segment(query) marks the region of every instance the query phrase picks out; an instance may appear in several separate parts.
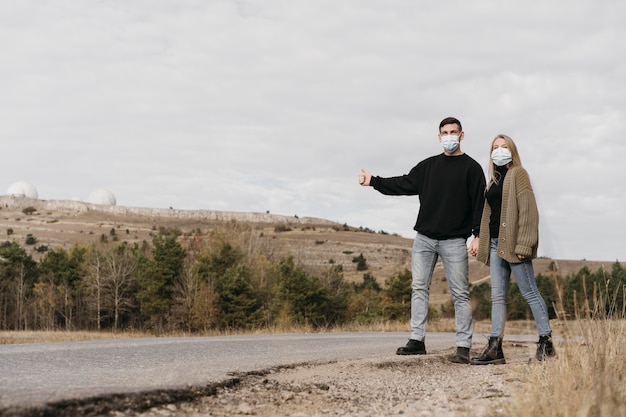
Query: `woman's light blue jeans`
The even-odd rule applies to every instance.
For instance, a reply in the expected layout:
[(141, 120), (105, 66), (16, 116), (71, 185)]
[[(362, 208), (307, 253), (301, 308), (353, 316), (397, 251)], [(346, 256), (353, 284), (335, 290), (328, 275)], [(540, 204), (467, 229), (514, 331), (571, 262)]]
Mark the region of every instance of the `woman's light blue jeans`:
[(414, 241), (412, 252), (412, 289), (411, 312), (411, 339), (424, 341), (427, 320), (429, 301), (429, 288), (432, 280), (432, 276), (438, 257), (441, 257), (443, 266), (454, 304), (456, 325), (456, 343), (458, 347), (471, 348), (473, 331), (472, 316), (472, 308), (470, 302), (468, 274), (468, 259), (466, 239), (458, 238), (443, 240), (433, 239), (418, 233)]
[(545, 302), (538, 289), (531, 260), (524, 261), (519, 263), (511, 263), (497, 256), (497, 247), (498, 239), (496, 238), (490, 241), (490, 263), (492, 308), (491, 312), (492, 328), (491, 337), (503, 337), (507, 315), (507, 301), (510, 284), (510, 277), (512, 272), (523, 297), (528, 303), (538, 328), (539, 336), (547, 335), (551, 332), (547, 307)]

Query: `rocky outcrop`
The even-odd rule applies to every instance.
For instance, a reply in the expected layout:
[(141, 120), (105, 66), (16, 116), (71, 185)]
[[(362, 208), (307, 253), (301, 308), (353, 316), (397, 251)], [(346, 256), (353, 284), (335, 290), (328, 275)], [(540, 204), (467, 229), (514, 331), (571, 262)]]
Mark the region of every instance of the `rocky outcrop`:
[(267, 213), (241, 212), (235, 212), (204, 210), (191, 210), (146, 208), (104, 205), (94, 204), (71, 200), (45, 200), (35, 199), (19, 196), (0, 196), (0, 205), (4, 208), (22, 209), (31, 206), (40, 211), (62, 211), (80, 213), (94, 211), (116, 215), (133, 215), (185, 220), (220, 221), (228, 221), (232, 220), (255, 223), (265, 223), (314, 225), (336, 225), (338, 223), (319, 218), (287, 216)]

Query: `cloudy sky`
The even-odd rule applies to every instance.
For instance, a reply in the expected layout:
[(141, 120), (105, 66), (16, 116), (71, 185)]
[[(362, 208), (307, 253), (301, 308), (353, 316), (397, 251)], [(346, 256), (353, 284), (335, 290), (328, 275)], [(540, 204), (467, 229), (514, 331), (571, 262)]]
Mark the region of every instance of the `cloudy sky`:
[(435, 1), (391, 0), (23, 0), (0, 3), (0, 136), (1, 140), (0, 193), (17, 181), (34, 183), (42, 200), (85, 199), (94, 189), (109, 188), (121, 206), (255, 212), (317, 217), (411, 237), (419, 202), (417, 197), (389, 197), (358, 185), (357, 176), (362, 167), (381, 177), (406, 174), (418, 161), (443, 151), (437, 140), (438, 124), (447, 115), (461, 119), (466, 134), (461, 148), (487, 168), (490, 141), (500, 132), (515, 138), (536, 192), (541, 218), (539, 255), (562, 259), (626, 260), (626, 58), (626, 2), (619, 0)]

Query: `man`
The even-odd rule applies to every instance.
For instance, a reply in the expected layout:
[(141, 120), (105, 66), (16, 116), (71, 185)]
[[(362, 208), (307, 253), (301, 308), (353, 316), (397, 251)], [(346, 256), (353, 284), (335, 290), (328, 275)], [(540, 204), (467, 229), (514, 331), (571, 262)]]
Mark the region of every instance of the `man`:
[[(398, 348), (396, 353), (400, 355), (426, 354), (425, 338), (429, 301), (429, 289), (437, 258), (441, 258), (455, 308), (456, 334), (456, 353), (449, 358), (456, 363), (468, 363), (473, 334), (472, 309), (470, 303), (468, 273), (468, 252), (473, 254), (477, 250), (481, 215), (484, 201), (485, 177), (482, 169), (476, 161), (461, 151), (460, 142), (465, 138), (459, 119), (449, 117), (440, 122), (438, 138), (445, 151), (421, 161), (405, 175), (386, 178), (371, 175), (367, 170), (362, 169), (358, 179), (361, 186), (372, 186), (384, 195), (419, 195), (420, 207), (414, 229), (417, 233), (412, 250), (412, 277), (411, 332), (407, 345)], [(466, 241), (473, 233), (474, 237), (468, 249)]]

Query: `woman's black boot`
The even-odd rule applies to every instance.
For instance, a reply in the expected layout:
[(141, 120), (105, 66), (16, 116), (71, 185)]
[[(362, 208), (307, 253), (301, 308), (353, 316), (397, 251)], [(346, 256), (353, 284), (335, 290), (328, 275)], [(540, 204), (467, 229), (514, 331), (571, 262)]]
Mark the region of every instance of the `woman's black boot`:
[(504, 364), (506, 363), (503, 352), (502, 347), (502, 338), (496, 337), (490, 337), (488, 345), (480, 356), (471, 358), (470, 363), (472, 365)]
[(536, 359), (540, 361), (552, 357), (556, 356), (556, 354), (552, 340), (551, 333), (550, 334), (539, 337), (539, 340), (536, 355)]

